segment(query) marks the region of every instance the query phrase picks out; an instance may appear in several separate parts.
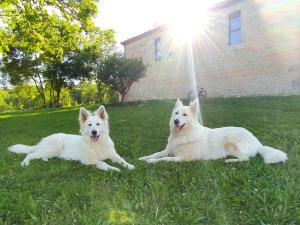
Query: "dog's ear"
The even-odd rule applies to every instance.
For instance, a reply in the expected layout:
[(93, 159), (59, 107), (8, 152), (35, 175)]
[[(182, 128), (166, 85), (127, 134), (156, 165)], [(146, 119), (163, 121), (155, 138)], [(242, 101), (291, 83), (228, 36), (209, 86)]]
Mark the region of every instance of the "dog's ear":
[(182, 101), (178, 98), (177, 99), (175, 105), (176, 108), (182, 106), (183, 106), (183, 105)]
[(198, 98), (197, 98), (190, 103), (190, 108), (193, 114), (193, 115), (197, 117), (198, 116), (199, 104)]
[(108, 119), (108, 115), (106, 111), (104, 106), (102, 104), (97, 110), (97, 115), (103, 120), (107, 120)]
[(85, 108), (81, 107), (79, 111), (79, 118), (80, 124), (82, 124), (86, 121), (90, 114), (89, 111), (88, 112)]

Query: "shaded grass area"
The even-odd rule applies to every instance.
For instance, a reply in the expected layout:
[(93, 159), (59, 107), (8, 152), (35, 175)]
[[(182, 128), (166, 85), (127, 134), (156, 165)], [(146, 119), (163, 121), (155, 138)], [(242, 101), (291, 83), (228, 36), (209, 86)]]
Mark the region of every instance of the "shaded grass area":
[(78, 134), (78, 109), (73, 109), (0, 114), (0, 224), (161, 224), (272, 224), (300, 224), (300, 184), (299, 180), (300, 170), (300, 96), (283, 97), (221, 98), (203, 100), (201, 104), (205, 125), (210, 127), (233, 126), (242, 126), (253, 132), (264, 144), (282, 149), (288, 153), (289, 161), (285, 164), (265, 165), (259, 156), (247, 162), (225, 165), (224, 160), (177, 163), (163, 163), (148, 165), (137, 160), (138, 157), (164, 149), (167, 140), (169, 118), (174, 101), (155, 101), (137, 105), (106, 107), (110, 117), (111, 136), (115, 142), (117, 151), (129, 162), (135, 164), (136, 170), (130, 171), (122, 168), (122, 173), (103, 172), (91, 166), (83, 166), (78, 162), (52, 159), (47, 162), (35, 160), (26, 168), (21, 168), (20, 163), (24, 156), (11, 153), (6, 150), (8, 146), (18, 143), (35, 144), (44, 136), (58, 132)]

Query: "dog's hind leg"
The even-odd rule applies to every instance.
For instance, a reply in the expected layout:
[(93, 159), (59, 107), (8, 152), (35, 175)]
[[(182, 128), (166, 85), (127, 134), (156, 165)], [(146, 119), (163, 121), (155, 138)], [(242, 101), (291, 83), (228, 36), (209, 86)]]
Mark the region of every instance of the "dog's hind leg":
[(131, 170), (132, 169), (136, 168), (135, 167), (127, 162), (121, 157), (116, 153), (114, 153), (110, 158), (112, 161), (120, 164), (124, 167), (125, 167)]
[(164, 158), (150, 159), (146, 160), (147, 163), (155, 163), (163, 161), (168, 162), (178, 162), (183, 160), (179, 157), (162, 157)]
[(225, 161), (226, 163), (239, 162), (245, 161), (246, 160), (237, 159), (239, 158), (235, 158), (233, 159), (226, 159)]
[(243, 146), (243, 144), (241, 143), (234, 143), (227, 140), (225, 140), (225, 144), (224, 146), (229, 155), (236, 157), (236, 158), (232, 159), (228, 159), (224, 161), (227, 163), (238, 162), (246, 161), (249, 160), (249, 156), (244, 153), (243, 148), (247, 148), (247, 146)]
[(148, 161), (146, 160), (152, 159), (156, 159), (168, 156), (169, 152), (166, 148), (165, 150), (158, 152), (148, 156), (140, 157), (139, 160)]
[[(53, 137), (51, 137), (51, 139), (48, 137), (47, 137), (43, 139), (38, 143), (35, 148), (36, 149), (34, 152), (27, 154), (27, 155), (23, 161), (21, 163), (22, 166), (26, 166), (29, 165), (31, 160), (37, 159), (41, 159), (44, 161), (48, 161), (49, 158), (57, 157), (63, 148), (63, 143), (60, 141), (54, 142), (55, 140), (55, 138), (53, 142)], [(52, 142), (51, 140), (52, 138)]]
[(41, 152), (37, 151), (38, 152), (29, 153), (21, 163), (22, 166), (27, 166), (29, 165), (31, 160), (36, 159), (43, 159), (45, 161), (46, 158), (43, 153), (42, 155)]

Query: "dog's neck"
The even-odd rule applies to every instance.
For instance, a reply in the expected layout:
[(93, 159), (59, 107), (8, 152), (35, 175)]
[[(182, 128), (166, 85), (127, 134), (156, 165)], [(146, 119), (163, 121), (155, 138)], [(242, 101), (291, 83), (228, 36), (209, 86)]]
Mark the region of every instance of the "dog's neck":
[[(203, 131), (205, 128), (201, 125), (198, 122), (197, 124), (188, 130), (186, 131), (173, 132), (171, 131), (169, 138), (170, 139), (168, 140), (172, 140), (173, 146), (174, 147), (198, 141), (199, 140), (204, 137), (203, 136), (204, 132)], [(171, 142), (169, 141), (169, 142), (170, 144)]]

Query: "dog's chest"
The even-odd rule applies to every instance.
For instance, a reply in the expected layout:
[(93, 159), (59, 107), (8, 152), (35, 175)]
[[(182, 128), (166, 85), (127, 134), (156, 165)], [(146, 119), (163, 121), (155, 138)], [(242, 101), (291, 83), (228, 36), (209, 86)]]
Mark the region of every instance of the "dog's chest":
[(100, 143), (95, 150), (95, 151), (97, 155), (98, 160), (105, 160), (109, 158), (112, 154), (114, 150), (114, 148), (108, 144), (102, 143)]
[(176, 156), (178, 156), (184, 160), (187, 161), (198, 159), (198, 158), (202, 156), (200, 156), (199, 146), (199, 142), (197, 141), (193, 141), (195, 142), (174, 146), (176, 147), (173, 147), (171, 152)]

